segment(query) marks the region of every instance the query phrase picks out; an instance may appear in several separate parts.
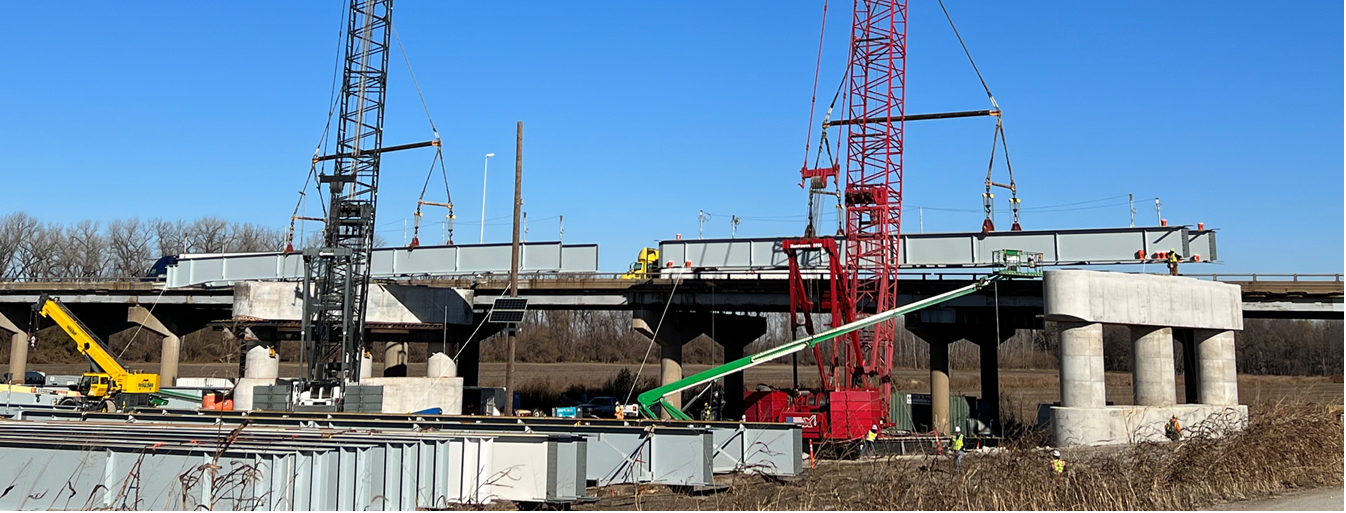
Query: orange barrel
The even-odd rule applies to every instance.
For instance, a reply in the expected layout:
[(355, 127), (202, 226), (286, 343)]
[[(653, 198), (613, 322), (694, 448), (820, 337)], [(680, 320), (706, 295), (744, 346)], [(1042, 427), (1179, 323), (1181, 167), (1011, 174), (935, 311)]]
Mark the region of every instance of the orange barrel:
[(217, 408), (217, 403), (216, 394), (212, 392), (203, 393), (202, 400), (202, 405), (201, 409), (208, 410), (213, 410)]
[(233, 401), (231, 397), (227, 397), (221, 404), (221, 410), (229, 411), (233, 411)]

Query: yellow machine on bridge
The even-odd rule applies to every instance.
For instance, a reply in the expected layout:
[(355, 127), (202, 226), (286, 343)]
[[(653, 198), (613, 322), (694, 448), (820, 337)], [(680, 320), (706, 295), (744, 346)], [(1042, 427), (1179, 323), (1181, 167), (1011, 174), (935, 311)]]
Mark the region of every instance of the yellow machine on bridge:
[(85, 326), (58, 300), (43, 294), (34, 308), (39, 314), (52, 320), (65, 331), (76, 344), (79, 352), (88, 358), (95, 372), (83, 373), (77, 389), (81, 397), (67, 399), (63, 404), (76, 406), (85, 410), (116, 411), (145, 406), (163, 405), (163, 400), (153, 395), (160, 390), (160, 378), (158, 374), (128, 371), (97, 337)]
[(631, 265), (630, 270), (626, 273), (621, 275), (621, 279), (647, 279), (657, 277), (659, 272), (659, 250), (656, 248), (643, 248), (640, 252), (636, 261)]

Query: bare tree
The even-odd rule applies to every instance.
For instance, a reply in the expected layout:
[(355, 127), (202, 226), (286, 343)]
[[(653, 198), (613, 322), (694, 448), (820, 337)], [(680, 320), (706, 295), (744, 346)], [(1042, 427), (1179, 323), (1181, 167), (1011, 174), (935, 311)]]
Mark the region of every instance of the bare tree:
[(143, 276), (154, 259), (151, 247), (153, 235), (148, 224), (141, 222), (137, 217), (127, 220), (114, 220), (108, 224), (108, 273), (118, 277), (134, 277)]
[(252, 252), (275, 251), (279, 250), (283, 244), (283, 233), (279, 230), (272, 229), (249, 223), (235, 223), (230, 227), (231, 236), (226, 252)]
[(28, 279), (47, 279), (59, 277), (62, 264), (60, 252), (64, 238), (64, 228), (56, 223), (38, 224), (31, 235), (20, 240), (16, 262), (18, 270), (15, 276)]
[(212, 217), (202, 217), (189, 224), (187, 232), (192, 252), (197, 253), (217, 253), (224, 252), (231, 242), (231, 234), (228, 223), (224, 220)]
[(19, 262), (20, 249), (23, 241), (29, 239), (39, 227), (38, 221), (22, 211), (6, 215), (0, 219), (0, 277), (9, 278), (20, 277), (21, 268)]
[(83, 220), (66, 230), (65, 238), (61, 241), (59, 270), (60, 277), (77, 278), (94, 278), (104, 276), (108, 250), (107, 239), (101, 233), (100, 222), (92, 220)]
[(154, 219), (150, 224), (155, 235), (157, 242), (159, 255), (176, 255), (189, 252), (187, 224), (183, 220), (171, 221), (160, 219)]

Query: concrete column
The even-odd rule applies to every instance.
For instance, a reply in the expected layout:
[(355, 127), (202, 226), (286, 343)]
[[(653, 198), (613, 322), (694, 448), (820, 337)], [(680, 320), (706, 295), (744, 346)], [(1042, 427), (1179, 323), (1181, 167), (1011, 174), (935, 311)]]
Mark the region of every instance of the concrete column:
[(1176, 404), (1176, 378), (1174, 368), (1172, 328), (1133, 325), (1129, 326), (1132, 343), (1132, 363), (1134, 403), (1141, 406), (1170, 406)]
[(1199, 378), (1198, 398), (1200, 404), (1217, 405), (1238, 405), (1238, 398), (1234, 332), (1227, 330), (1212, 330), (1196, 329), (1194, 333), (1197, 357), (1197, 374)]
[[(766, 333), (766, 317), (715, 313), (697, 316), (681, 315), (678, 320), (684, 324), (695, 323), (700, 325), (700, 331), (710, 335), (721, 345), (724, 351), (724, 362), (736, 360), (743, 356), (745, 346), (752, 343)], [(739, 371), (723, 377), (724, 402), (720, 418), (724, 420), (738, 420), (743, 416), (745, 407), (744, 395), (745, 391), (743, 373)]]
[[(660, 347), (660, 385), (668, 385), (683, 378), (682, 363), (682, 348), (688, 342), (704, 333), (709, 324), (709, 314), (703, 314), (684, 312), (655, 312), (642, 310), (633, 312), (632, 329), (637, 332), (654, 340)], [(678, 408), (682, 408), (680, 393), (665, 398), (669, 403)], [(661, 418), (668, 418), (667, 412), (660, 412)]]
[(279, 357), (274, 352), (272, 346), (260, 344), (252, 347), (246, 352), (245, 361), (244, 378), (258, 379), (277, 379), (279, 372)]
[(458, 365), (453, 359), (453, 355), (456, 351), (453, 345), (437, 342), (431, 342), (428, 347), (427, 372), (426, 377), (458, 377)]
[(980, 409), (983, 416), (983, 420), (987, 421), (993, 433), (1001, 433), (999, 395), (998, 354), (999, 340), (984, 340), (979, 344), (980, 354), (980, 371), (982, 400)]
[(408, 358), (408, 344), (404, 342), (386, 342), (384, 350), (384, 362), (383, 377), (406, 377), (408, 374), (407, 370)]
[(26, 362), (28, 346), (28, 338), (26, 332), (20, 328), (5, 315), (0, 313), (0, 331), (11, 333), (11, 357), (9, 371), (11, 378), (11, 384), (24, 384), (26, 375)]
[(275, 350), (275, 343), (257, 341), (251, 330), (246, 330), (244, 336), (244, 340), (247, 347), (243, 359), (244, 363), (243, 376), (236, 384), (231, 394), (235, 410), (246, 411), (254, 409), (254, 387), (274, 385), (279, 374), (280, 359)]
[[(675, 382), (683, 378), (682, 365), (682, 348), (684, 344), (668, 341), (659, 343), (661, 353), (660, 366), (660, 384), (665, 385)], [(677, 393), (666, 398), (667, 402), (678, 409), (682, 409), (681, 394)], [(667, 412), (661, 412), (661, 418), (668, 418)]]
[(1106, 406), (1106, 394), (1103, 355), (1103, 335), (1102, 325), (1098, 323), (1059, 322), (1061, 406), (1065, 407), (1100, 408)]
[(371, 378), (373, 374), (372, 369), (373, 367), (372, 356), (367, 350), (361, 352), (360, 373), (360, 379)]
[(930, 375), (931, 397), (932, 428), (939, 433), (947, 433), (951, 431), (951, 426), (949, 376), (949, 361), (948, 342), (930, 342)]
[(173, 387), (179, 375), (178, 367), (180, 347), (181, 343), (180, 338), (159, 319), (154, 316), (149, 310), (137, 305), (129, 307), (127, 321), (141, 326), (145, 329), (157, 334), (163, 338), (161, 353), (161, 364), (159, 372), (161, 387)]

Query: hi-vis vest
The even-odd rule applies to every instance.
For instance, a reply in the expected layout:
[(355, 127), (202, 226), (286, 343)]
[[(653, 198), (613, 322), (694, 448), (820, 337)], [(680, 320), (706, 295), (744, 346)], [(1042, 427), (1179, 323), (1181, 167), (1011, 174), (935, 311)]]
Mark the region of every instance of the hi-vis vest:
[(872, 442), (876, 440), (877, 438), (877, 432), (876, 432), (872, 430), (865, 435), (865, 440)]
[(952, 440), (951, 446), (952, 450), (957, 451), (963, 450), (964, 444), (963, 434), (957, 434)]
[(1061, 459), (1053, 459), (1052, 463), (1053, 469), (1055, 473), (1060, 474), (1064, 472), (1065, 468), (1065, 462)]

